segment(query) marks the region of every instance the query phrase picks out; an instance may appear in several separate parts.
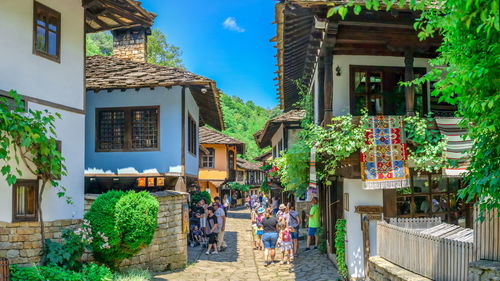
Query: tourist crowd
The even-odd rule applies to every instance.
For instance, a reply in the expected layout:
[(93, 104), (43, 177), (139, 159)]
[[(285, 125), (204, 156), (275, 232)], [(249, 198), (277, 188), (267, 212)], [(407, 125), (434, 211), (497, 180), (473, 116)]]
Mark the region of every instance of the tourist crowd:
[(224, 240), (226, 221), (226, 215), (229, 208), (229, 200), (224, 200), (225, 205), (221, 201), (220, 197), (215, 197), (213, 203), (209, 205), (204, 198), (191, 207), (190, 214), (190, 241), (191, 247), (200, 246), (207, 247), (206, 254), (217, 254), (221, 251), (226, 251), (227, 246)]
[[(265, 264), (267, 266), (274, 262), (276, 253), (275, 248), (281, 249), (281, 259), (280, 264), (287, 264), (293, 261), (294, 256), (298, 254), (299, 247), (298, 243), (299, 233), (299, 228), (301, 221), (299, 214), (292, 205), (279, 204), (278, 198), (272, 198), (269, 205), (265, 195), (259, 194), (250, 196), (245, 199), (248, 207), (251, 211), (252, 226), (254, 236), (253, 245), (255, 250), (264, 250)], [(317, 231), (320, 226), (320, 215), (316, 197), (311, 200), (312, 205), (308, 217), (308, 222), (307, 241), (305, 251), (310, 250), (311, 239), (314, 235), (315, 247), (317, 249), (318, 240)]]

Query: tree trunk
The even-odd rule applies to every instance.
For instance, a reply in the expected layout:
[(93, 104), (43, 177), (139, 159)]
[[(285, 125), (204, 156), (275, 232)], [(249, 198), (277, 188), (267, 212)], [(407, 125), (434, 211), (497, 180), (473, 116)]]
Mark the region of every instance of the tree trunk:
[(42, 209), (42, 203), (43, 193), (46, 186), (47, 182), (46, 180), (42, 180), (42, 185), (38, 195), (38, 213), (40, 225), (41, 242), (42, 250), (42, 254), (40, 262), (41, 265), (45, 265), (46, 260), (45, 239), (45, 233), (43, 216)]

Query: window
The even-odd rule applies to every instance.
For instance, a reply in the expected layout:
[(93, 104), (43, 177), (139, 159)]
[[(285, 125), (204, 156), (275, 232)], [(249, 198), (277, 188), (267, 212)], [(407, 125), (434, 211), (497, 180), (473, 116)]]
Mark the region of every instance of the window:
[(13, 221), (38, 221), (38, 180), (18, 180), (13, 187)]
[(188, 115), (188, 151), (194, 155), (196, 156), (197, 154), (197, 138), (198, 140), (197, 134), (198, 136), (197, 124), (195, 120), (190, 116), (192, 115)]
[(437, 174), (430, 175), (428, 174), (414, 175), (411, 178), (411, 186), (407, 188), (397, 190), (396, 203), (396, 213), (398, 217), (441, 217), (443, 222), (458, 224), (465, 224), (465, 211), (466, 207), (465, 203), (457, 197), (457, 193), (458, 189), (462, 188), (462, 181), (458, 178), (447, 178)]
[(228, 162), (229, 170), (231, 170), (235, 169), (235, 155), (234, 151), (230, 150), (229, 149), (228, 156)]
[(123, 108), (97, 109), (96, 114), (97, 129), (96, 136), (96, 151), (136, 151), (159, 150), (159, 107), (135, 107), (133, 108)]
[(215, 150), (212, 148), (207, 148), (208, 154), (203, 154), (202, 159), (202, 167), (205, 168), (214, 168), (215, 156)]
[[(369, 115), (406, 115), (406, 109), (405, 88), (398, 83), (404, 80), (404, 67), (385, 67), (363, 66), (351, 66), (351, 82), (351, 113), (354, 115), (361, 115), (363, 109), (367, 109)], [(414, 110), (422, 115), (427, 114), (427, 105), (426, 88), (424, 84), (415, 88), (415, 95)], [(422, 68), (415, 68), (414, 72), (416, 77), (422, 76), (427, 71)]]
[(283, 139), (281, 139), (278, 143), (277, 156), (279, 157), (281, 154), (282, 149), (283, 151)]
[(34, 1), (34, 27), (33, 32), (34, 36), (33, 43), (33, 50), (34, 54), (59, 62), (60, 62), (61, 20), (61, 14), (58, 12), (44, 5)]

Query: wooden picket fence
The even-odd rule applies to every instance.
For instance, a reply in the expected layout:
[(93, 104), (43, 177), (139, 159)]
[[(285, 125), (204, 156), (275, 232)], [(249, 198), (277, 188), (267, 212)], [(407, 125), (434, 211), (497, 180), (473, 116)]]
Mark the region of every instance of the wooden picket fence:
[(454, 225), (446, 224), (441, 224), (422, 231), (411, 229), (407, 229), (394, 225), (389, 224), (384, 221), (377, 222), (377, 251), (379, 256), (406, 269), (431, 279), (441, 281), (463, 281), (467, 280), (467, 274), (470, 262), (476, 260), (476, 254), (474, 250), (473, 237), (473, 230), (459, 227)]
[[(499, 214), (497, 209), (495, 209), (490, 211), (484, 215), (484, 221), (480, 222), (479, 220), (476, 220), (474, 226), (474, 241), (477, 251), (478, 255), (478, 259), (500, 261), (500, 219)], [(478, 218), (477, 208), (475, 208), (475, 218)]]
[(389, 221), (390, 224), (409, 229), (425, 229), (433, 227), (438, 225), (442, 223), (441, 217), (426, 217), (422, 218), (390, 218)]

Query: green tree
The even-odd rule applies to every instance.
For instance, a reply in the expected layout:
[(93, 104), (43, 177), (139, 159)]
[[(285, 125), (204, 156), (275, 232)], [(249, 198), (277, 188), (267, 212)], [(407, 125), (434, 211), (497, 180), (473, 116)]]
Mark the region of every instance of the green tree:
[(148, 37), (147, 46), (147, 62), (150, 63), (165, 66), (171, 67), (184, 68), (181, 57), (182, 53), (179, 47), (172, 45), (167, 42), (167, 37), (160, 29), (156, 28), (152, 30), (152, 34)]
[(100, 32), (98, 33), (93, 33), (87, 34), (86, 39), (86, 55), (89, 56), (96, 55), (111, 56), (113, 49), (113, 38), (110, 32)]
[[(469, 202), (476, 200), (482, 212), (495, 208), (500, 209), (500, 128), (500, 51), (499, 0), (423, 0), (419, 1), (393, 0), (365, 0), (365, 8), (376, 10), (383, 6), (389, 11), (394, 4), (407, 5), (412, 9), (422, 12), (414, 25), (421, 40), (440, 34), (443, 38), (441, 46), (437, 49), (438, 57), (429, 61), (434, 68), (421, 79), (417, 79), (414, 83), (421, 83), (438, 80), (431, 95), (439, 97), (440, 101), (458, 105), (458, 115), (463, 116), (462, 126), (468, 127), (468, 136), (474, 141), (468, 175), (466, 177), (467, 185), (459, 194)], [(331, 7), (327, 15), (340, 14), (343, 19), (351, 7), (357, 15), (363, 8), (359, 5), (355, 5), (353, 0), (347, 4)]]
[[(159, 28), (154, 28), (150, 36), (148, 36), (147, 49), (147, 62), (154, 64), (170, 67), (184, 68), (181, 58), (182, 52), (179, 47), (172, 45), (167, 42), (167, 37)], [(113, 38), (110, 32), (101, 32), (97, 33), (86, 34), (86, 55), (89, 56), (95, 55), (110, 56), (113, 52)]]
[[(64, 164), (65, 160), (57, 148), (55, 125), (56, 118), (62, 118), (59, 114), (52, 114), (46, 110), (42, 111), (29, 109), (27, 112), (19, 94), (13, 90), (8, 93), (14, 102), (5, 98), (0, 98), (0, 132), (0, 160), (4, 162), (1, 166), (1, 172), (9, 185), (14, 185), (18, 177), (22, 177), (23, 173), (20, 169), (19, 163), (23, 163), (27, 170), (40, 181), (41, 185), (38, 193), (38, 215), (40, 223), (41, 239), (43, 248), (45, 248), (45, 232), (42, 208), (42, 202), (44, 191), (49, 187), (58, 188), (57, 196), (62, 197), (65, 195), (65, 188), (59, 185), (58, 179), (66, 175), (66, 168)], [(68, 199), (68, 203), (72, 202)]]
[(256, 105), (251, 101), (244, 102), (241, 98), (234, 96), (229, 96), (221, 92), (221, 105), (224, 116), (225, 128), (224, 133), (245, 143), (246, 145), (246, 152), (243, 158), (251, 160), (264, 152), (269, 148), (262, 149), (258, 148), (252, 135), (264, 127), (266, 121), (280, 113), (280, 112), (277, 108), (269, 110)]

